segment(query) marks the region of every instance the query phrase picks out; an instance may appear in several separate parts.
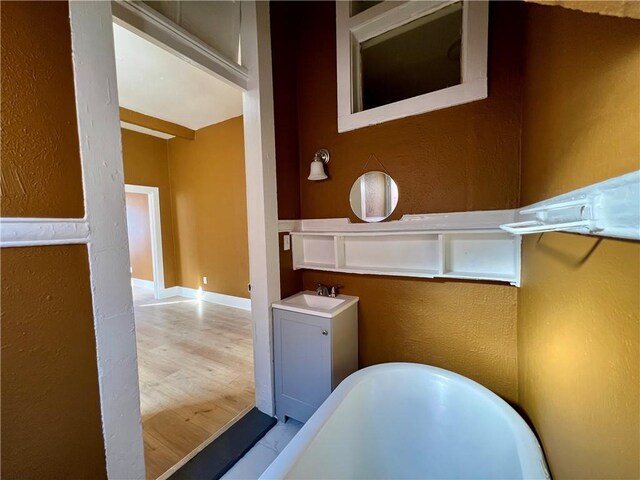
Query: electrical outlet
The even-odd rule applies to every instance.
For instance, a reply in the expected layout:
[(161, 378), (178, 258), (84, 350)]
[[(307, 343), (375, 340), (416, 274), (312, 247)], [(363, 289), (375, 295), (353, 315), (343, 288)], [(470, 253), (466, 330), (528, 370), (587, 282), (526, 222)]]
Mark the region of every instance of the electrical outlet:
[(291, 249), (291, 241), (290, 243), (291, 238), (290, 235), (284, 235), (283, 239), (284, 243), (284, 250), (287, 251)]
[(206, 285), (208, 284), (208, 278), (207, 276), (203, 276), (202, 279), (203, 284)]

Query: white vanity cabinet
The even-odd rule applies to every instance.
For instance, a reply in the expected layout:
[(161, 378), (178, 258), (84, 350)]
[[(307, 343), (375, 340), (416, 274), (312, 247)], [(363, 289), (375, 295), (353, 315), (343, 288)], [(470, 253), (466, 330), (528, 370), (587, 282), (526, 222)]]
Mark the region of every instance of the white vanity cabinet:
[(315, 411), (344, 378), (357, 370), (358, 364), (358, 334), (357, 297), (341, 295), (334, 298), (317, 296), (314, 292), (303, 292), (273, 304), (276, 416), (283, 422), (288, 416), (305, 423)]

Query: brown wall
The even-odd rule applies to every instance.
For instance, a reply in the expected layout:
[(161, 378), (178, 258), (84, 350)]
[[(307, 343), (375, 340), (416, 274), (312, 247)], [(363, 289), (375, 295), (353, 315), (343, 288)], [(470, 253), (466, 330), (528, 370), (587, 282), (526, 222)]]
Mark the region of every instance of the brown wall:
[(1, 12), (1, 65), (0, 73), (1, 121), (1, 208), (3, 217), (48, 217), (81, 218), (84, 212), (72, 66), (70, 53), (71, 43), (67, 2), (3, 2)]
[[(173, 217), (179, 285), (187, 287), (248, 298), (249, 271), (244, 152), (243, 121), (241, 116), (198, 130), (194, 141), (177, 138), (169, 140), (169, 166), (174, 213)], [(208, 276), (208, 285), (202, 285), (202, 276)]]
[[(541, 437), (554, 478), (640, 478), (640, 353), (640, 243), (564, 234), (525, 237), (522, 261), (523, 282), (518, 299), (518, 335), (519, 399)], [(528, 204), (640, 168), (640, 21), (575, 12), (555, 7), (528, 7), (522, 162), (522, 205)]]
[(141, 279), (150, 281), (154, 281), (153, 263), (151, 243), (151, 231), (149, 205), (149, 196), (144, 194), (126, 192), (126, 207), (128, 238), (131, 269), (131, 274), (133, 278)]
[[(298, 23), (300, 35), (292, 29), (288, 41), (280, 41), (288, 57), (296, 47), (297, 120), (299, 143), (298, 159), (302, 218), (350, 217), (352, 221), (358, 221), (349, 206), (349, 191), (371, 153), (375, 153), (397, 182), (400, 193), (399, 204), (391, 219), (399, 219), (401, 214), (515, 208), (519, 201), (521, 86), (519, 56), (522, 6), (515, 4), (495, 4), (491, 6), (490, 65), (490, 97), (486, 100), (341, 134), (337, 133), (335, 34), (335, 11), (333, 2), (305, 2), (302, 14), (279, 8), (277, 1), (272, 11), (272, 31), (279, 35), (292, 24)], [(516, 333), (516, 289), (506, 285), (329, 274), (304, 270), (304, 288), (313, 288), (316, 281), (344, 284), (344, 292), (360, 296), (360, 365), (364, 366), (381, 362), (402, 360), (433, 364), (467, 375), (512, 401), (517, 399)], [(321, 146), (331, 151), (327, 182), (306, 181), (313, 154)], [(281, 252), (283, 294), (291, 294), (296, 285), (289, 277), (290, 252)], [(278, 169), (289, 169), (293, 153), (277, 148)], [(283, 190), (290, 186), (278, 183), (279, 211), (283, 211)], [(290, 123), (277, 119), (277, 130), (291, 128)], [(274, 39), (274, 59), (283, 53)], [(283, 89), (276, 76), (274, 90)]]
[[(489, 60), (489, 99), (340, 134), (337, 130), (336, 68), (335, 45), (335, 10), (333, 2), (311, 2), (299, 22), (297, 85), (301, 202), (303, 218), (349, 217), (353, 221), (359, 221), (349, 206), (349, 194), (352, 184), (359, 176), (370, 154), (374, 153), (397, 182), (400, 193), (398, 207), (390, 219), (399, 219), (404, 213), (427, 213), (515, 208), (519, 200), (519, 165), (521, 105), (520, 56), (521, 14), (524, 6), (513, 3), (491, 5)], [(330, 180), (321, 182), (308, 182), (309, 164), (315, 151), (326, 146), (332, 154), (328, 169)], [(368, 169), (380, 169), (370, 163)]]
[(168, 164), (167, 141), (159, 138), (129, 130), (121, 129), (122, 136), (123, 156), (125, 183), (136, 185), (159, 187), (163, 254), (163, 260), (165, 287), (171, 287), (177, 285), (175, 260), (172, 203)]
[[(0, 417), (2, 440), (1, 465), (3, 478), (106, 478), (106, 470), (99, 401), (95, 341), (86, 246), (48, 246), (44, 247), (2, 248), (1, 254), (1, 404)], [(66, 2), (2, 2), (0, 48), (2, 56), (2, 216), (82, 217), (84, 213), (73, 85), (68, 7)]]
[[(298, 31), (298, 20), (304, 12), (304, 8), (300, 3), (276, 1), (269, 4), (272, 23), (271, 37), (272, 45), (273, 85), (274, 105), (275, 135), (277, 158), (276, 170), (278, 215), (278, 219), (301, 219), (300, 190), (300, 169), (298, 147), (297, 89), (296, 62), (292, 57), (290, 50), (296, 46)], [(292, 269), (292, 258), (290, 252), (284, 252), (283, 234), (279, 235), (281, 273), (280, 277), (281, 289), (281, 296), (285, 298), (302, 290), (302, 271)]]
[[(244, 141), (242, 116), (197, 130), (195, 141), (175, 137), (169, 141), (124, 129), (122, 131), (125, 183), (160, 187), (165, 283), (167, 287), (175, 285), (248, 298), (247, 286), (249, 282), (248, 245), (244, 159)], [(208, 276), (208, 285), (202, 285), (202, 276)]]
[(3, 478), (106, 478), (106, 471), (99, 402), (95, 343), (87, 250), (85, 245), (2, 249), (1, 281), (2, 303), (1, 325), (2, 331), (2, 370), (1, 374), (2, 470)]

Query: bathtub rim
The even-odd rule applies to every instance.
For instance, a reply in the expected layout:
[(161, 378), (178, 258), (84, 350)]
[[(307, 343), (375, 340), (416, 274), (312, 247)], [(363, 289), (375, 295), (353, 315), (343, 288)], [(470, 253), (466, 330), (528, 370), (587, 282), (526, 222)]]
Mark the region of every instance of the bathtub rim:
[(428, 365), (404, 362), (392, 362), (373, 365), (355, 372), (341, 382), (338, 386), (304, 425), (292, 440), (261, 475), (259, 480), (283, 479), (299, 460), (301, 456), (320, 432), (325, 423), (340, 405), (350, 391), (359, 383), (372, 374), (385, 371), (406, 371), (417, 370), (462, 383), (474, 390), (487, 396), (506, 417), (509, 424), (515, 433), (516, 449), (518, 453), (523, 478), (551, 478), (542, 449), (533, 431), (520, 414), (504, 400), (492, 391), (467, 377), (445, 369)]

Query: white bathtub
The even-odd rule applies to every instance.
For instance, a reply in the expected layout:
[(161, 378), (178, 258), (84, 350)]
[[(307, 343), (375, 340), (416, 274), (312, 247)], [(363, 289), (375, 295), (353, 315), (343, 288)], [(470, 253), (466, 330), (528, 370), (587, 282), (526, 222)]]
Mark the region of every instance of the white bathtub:
[(470, 379), (443, 369), (417, 364), (391, 363), (370, 367), (356, 372), (341, 383), (264, 473), (260, 479), (279, 479), (290, 478), (313, 479), (526, 479), (549, 478), (543, 454), (535, 436), (523, 419), (505, 402), (493, 393)]

